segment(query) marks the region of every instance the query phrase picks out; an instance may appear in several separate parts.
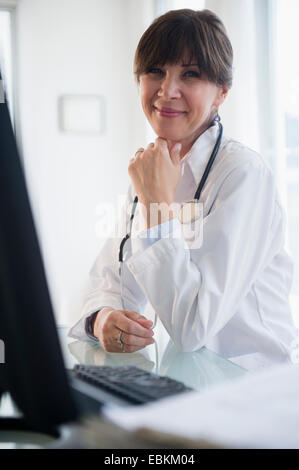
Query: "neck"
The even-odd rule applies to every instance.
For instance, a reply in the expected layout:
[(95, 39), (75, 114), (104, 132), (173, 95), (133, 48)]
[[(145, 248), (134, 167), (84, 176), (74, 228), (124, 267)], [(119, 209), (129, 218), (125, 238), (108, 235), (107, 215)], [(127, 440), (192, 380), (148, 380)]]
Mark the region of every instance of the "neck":
[(182, 145), (182, 147), (180, 155), (180, 160), (182, 160), (187, 153), (188, 153), (191, 148), (193, 144), (193, 142), (189, 144), (183, 144), (185, 143), (181, 141), (169, 140), (167, 138), (167, 142), (169, 153), (173, 147), (176, 143), (181, 143)]

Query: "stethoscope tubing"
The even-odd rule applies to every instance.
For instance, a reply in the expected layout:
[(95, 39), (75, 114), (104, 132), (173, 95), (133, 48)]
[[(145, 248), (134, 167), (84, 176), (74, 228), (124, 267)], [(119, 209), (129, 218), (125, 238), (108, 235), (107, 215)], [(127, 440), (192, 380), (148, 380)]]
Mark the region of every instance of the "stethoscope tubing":
[[(218, 120), (219, 131), (216, 142), (209, 160), (194, 196), (194, 200), (199, 200), (204, 186), (211, 170), (213, 164), (217, 155), (221, 144), (223, 132), (223, 126)], [(129, 231), (122, 240), (120, 244), (119, 251), (119, 265), (120, 287), (120, 295), (122, 304), (122, 308), (125, 309), (123, 295), (123, 281), (122, 270), (123, 260), (124, 246), (127, 240), (131, 237), (132, 227), (136, 209), (138, 202), (138, 198), (139, 197), (135, 196), (132, 207), (131, 212), (129, 223)], [(158, 348), (155, 340), (155, 364), (156, 374), (158, 371)], [(157, 313), (155, 313), (155, 317), (152, 329), (154, 329), (156, 325), (157, 321)]]
[[(200, 200), (201, 193), (205, 184), (219, 150), (221, 144), (223, 132), (223, 128), (222, 123), (218, 121), (219, 130), (216, 142), (204, 172), (197, 189), (194, 196), (194, 200)], [(138, 196), (135, 196), (132, 208), (129, 222), (130, 226), (129, 227), (129, 231), (120, 243), (119, 251), (120, 273), (121, 271), (121, 265), (123, 261), (123, 252), (126, 241), (130, 238), (131, 234), (132, 226), (138, 200)]]

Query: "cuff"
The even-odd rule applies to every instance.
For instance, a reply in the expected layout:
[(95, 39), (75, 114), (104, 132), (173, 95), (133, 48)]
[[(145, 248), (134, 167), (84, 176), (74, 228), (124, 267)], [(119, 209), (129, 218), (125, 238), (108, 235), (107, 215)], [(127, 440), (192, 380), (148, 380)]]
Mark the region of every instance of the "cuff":
[(185, 241), (181, 225), (178, 219), (173, 219), (173, 232), (160, 239), (146, 250), (144, 251), (138, 251), (126, 260), (125, 264), (134, 277), (139, 273), (150, 268), (152, 266), (159, 266), (173, 259), (174, 254), (177, 254), (178, 250), (184, 249), (188, 249), (188, 246)]
[(135, 243), (136, 248), (143, 251), (152, 245), (156, 242), (163, 238), (169, 238), (169, 235), (173, 233), (180, 225), (179, 220), (174, 218), (164, 222), (162, 224), (154, 226), (147, 230), (141, 232), (137, 235)]
[(94, 329), (94, 323), (96, 319), (98, 312), (98, 311), (92, 314), (85, 319), (85, 331), (88, 337), (94, 340), (97, 340), (98, 342), (98, 338), (95, 337), (93, 333)]

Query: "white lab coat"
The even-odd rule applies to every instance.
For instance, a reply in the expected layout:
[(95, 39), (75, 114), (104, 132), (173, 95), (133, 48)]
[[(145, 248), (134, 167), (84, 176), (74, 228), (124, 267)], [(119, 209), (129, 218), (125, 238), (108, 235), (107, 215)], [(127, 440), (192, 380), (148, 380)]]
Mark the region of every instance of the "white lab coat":
[[(177, 347), (184, 351), (194, 351), (204, 346), (248, 369), (256, 369), (277, 363), (298, 361), (299, 334), (294, 326), (288, 299), (292, 280), (293, 264), (284, 249), (285, 222), (283, 210), (279, 201), (272, 174), (260, 155), (224, 135), (221, 146), (200, 198), (203, 203), (203, 244), (197, 249), (188, 249), (179, 221), (175, 220), (175, 237), (162, 238), (146, 247), (135, 237), (126, 243), (126, 258), (123, 271), (123, 296), (125, 307), (143, 314), (146, 304), (150, 303)], [(88, 339), (85, 330), (85, 317), (105, 306), (121, 309), (118, 253), (121, 237), (107, 239), (90, 273), (90, 289), (83, 308), (82, 317), (70, 331), (70, 336), (80, 339)], [(174, 200), (180, 202), (192, 200), (217, 138), (218, 126), (214, 125), (198, 138), (191, 150), (182, 161), (182, 173)], [(127, 206), (133, 201), (135, 195), (130, 185), (127, 200)], [(133, 225), (137, 227), (141, 216), (137, 211)], [(126, 205), (122, 217), (128, 221)]]

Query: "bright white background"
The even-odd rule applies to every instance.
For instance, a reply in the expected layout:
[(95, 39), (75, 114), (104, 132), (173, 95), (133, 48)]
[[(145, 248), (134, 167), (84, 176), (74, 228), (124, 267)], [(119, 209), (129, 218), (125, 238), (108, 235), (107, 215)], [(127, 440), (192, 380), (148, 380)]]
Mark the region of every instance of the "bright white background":
[[(288, 247), (295, 260), (295, 274), (292, 298), (294, 314), (299, 313), (299, 246), (298, 242), (299, 218), (297, 209), (299, 202), (299, 57), (294, 52), (298, 37), (296, 22), (299, 16), (299, 0), (100, 0), (0, 0), (0, 5), (11, 11), (10, 32), (6, 30), (4, 14), (0, 15), (0, 59), (6, 70), (6, 79), (15, 120), (15, 124), (42, 246), (56, 317), (59, 323), (72, 324), (80, 315), (80, 309), (87, 283), (89, 270), (103, 242), (96, 234), (97, 210), (98, 204), (116, 201), (119, 194), (125, 194), (129, 181), (127, 170), (128, 161), (138, 147), (146, 145), (154, 137), (142, 113), (132, 71), (134, 53), (140, 36), (155, 17), (168, 9), (183, 8), (209, 8), (219, 15), (226, 25), (235, 52), (233, 88), (221, 114), (226, 133), (240, 140), (263, 154), (273, 169), (282, 198), (288, 213)], [(104, 100), (104, 133), (97, 135), (62, 133), (59, 128), (58, 99), (64, 95), (97, 95)]]

